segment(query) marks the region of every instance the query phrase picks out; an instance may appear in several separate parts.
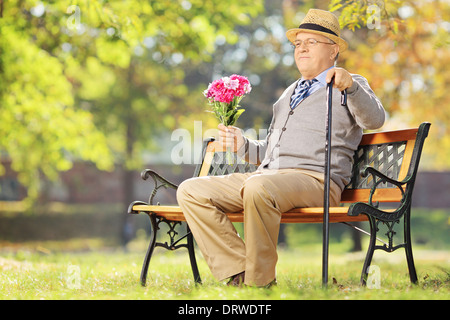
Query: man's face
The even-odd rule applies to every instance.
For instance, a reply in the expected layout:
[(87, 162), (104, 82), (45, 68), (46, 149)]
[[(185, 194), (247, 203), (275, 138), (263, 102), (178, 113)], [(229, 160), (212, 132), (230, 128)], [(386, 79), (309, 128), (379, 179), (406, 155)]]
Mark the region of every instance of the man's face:
[[(339, 50), (338, 44), (331, 44), (332, 42), (327, 38), (323, 36), (311, 33), (302, 33), (297, 33), (296, 41), (302, 41), (301, 46), (295, 48), (295, 60), (299, 71), (305, 79), (311, 79), (315, 77), (323, 71), (334, 65), (335, 57)], [(305, 45), (304, 41), (308, 39), (314, 39), (318, 41), (315, 45)]]

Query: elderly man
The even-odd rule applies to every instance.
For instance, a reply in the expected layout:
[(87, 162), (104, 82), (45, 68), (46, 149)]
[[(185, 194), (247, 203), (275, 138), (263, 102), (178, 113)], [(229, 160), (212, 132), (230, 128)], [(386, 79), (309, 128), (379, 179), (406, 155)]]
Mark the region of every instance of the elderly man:
[[(363, 129), (375, 129), (383, 126), (385, 113), (382, 105), (369, 86), (364, 77), (350, 73), (344, 69), (335, 67), (335, 61), (339, 53), (347, 49), (347, 42), (341, 38), (338, 20), (332, 13), (311, 8), (298, 28), (287, 31), (286, 35), (295, 47), (295, 62), (302, 77), (286, 89), (273, 107), (273, 117), (266, 140), (253, 141), (243, 136), (239, 128), (219, 125), (220, 137), (224, 144), (256, 163), (261, 163), (257, 171), (252, 173), (236, 173), (224, 176), (192, 178), (185, 181), (178, 188), (177, 199), (202, 253), (213, 275), (219, 280), (230, 279), (228, 284), (238, 286), (243, 285), (266, 286), (276, 283), (277, 243), (281, 214), (295, 207), (323, 206), (324, 178), (324, 157), (326, 102), (326, 85), (334, 76), (332, 151), (331, 160), (330, 204), (334, 206), (339, 204), (342, 190), (349, 181), (352, 164), (352, 157), (361, 139)], [(237, 233), (224, 212), (238, 212), (244, 210), (244, 241)], [(348, 94), (347, 106), (342, 106), (339, 93), (346, 89)]]

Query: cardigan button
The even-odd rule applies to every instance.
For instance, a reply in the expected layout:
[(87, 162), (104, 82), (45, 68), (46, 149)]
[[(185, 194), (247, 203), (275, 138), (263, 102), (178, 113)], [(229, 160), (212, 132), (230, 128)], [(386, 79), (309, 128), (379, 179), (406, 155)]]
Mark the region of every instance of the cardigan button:
[(286, 131), (286, 127), (284, 127), (283, 126), (282, 131)]

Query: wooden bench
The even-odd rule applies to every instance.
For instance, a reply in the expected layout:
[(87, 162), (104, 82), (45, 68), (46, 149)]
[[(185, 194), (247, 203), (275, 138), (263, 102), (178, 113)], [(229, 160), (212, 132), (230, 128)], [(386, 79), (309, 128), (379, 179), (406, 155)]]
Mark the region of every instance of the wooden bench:
[[(365, 286), (374, 250), (381, 249), (390, 253), (400, 248), (405, 248), (410, 278), (412, 283), (417, 283), (417, 279), (412, 252), (410, 230), (410, 213), (413, 190), (423, 145), (430, 127), (430, 123), (422, 123), (419, 128), (364, 134), (358, 149), (355, 153), (351, 179), (342, 194), (342, 206), (329, 208), (329, 223), (345, 222), (368, 221), (370, 226), (370, 240), (361, 276), (361, 284)], [(186, 224), (186, 233), (179, 237), (175, 227), (186, 221), (179, 206), (166, 206), (153, 203), (154, 198), (160, 188), (177, 188), (177, 186), (150, 169), (144, 169), (141, 174), (142, 179), (147, 180), (150, 176), (155, 184), (148, 202), (134, 201), (129, 206), (128, 213), (132, 214), (143, 213), (147, 214), (151, 222), (152, 234), (141, 272), (141, 284), (145, 285), (150, 260), (157, 245), (172, 251), (185, 246), (188, 250), (195, 282), (201, 283), (195, 256), (193, 237)], [(236, 172), (254, 171), (258, 166), (246, 162), (235, 155), (232, 163), (227, 163), (226, 152), (220, 144), (211, 139), (204, 142), (201, 163), (196, 167), (194, 176), (221, 175)], [(313, 208), (296, 208), (282, 214), (281, 223), (323, 223), (323, 207)], [(394, 246), (394, 227), (403, 218), (404, 228), (404, 242)], [(169, 242), (157, 242), (157, 232), (162, 221), (169, 226)], [(380, 222), (386, 225), (388, 242), (376, 246), (378, 226)], [(232, 222), (243, 222), (243, 214), (239, 212), (231, 212), (226, 214)], [(396, 208), (386, 209), (379, 209), (379, 203), (394, 203)], [(187, 243), (180, 243), (185, 238)]]

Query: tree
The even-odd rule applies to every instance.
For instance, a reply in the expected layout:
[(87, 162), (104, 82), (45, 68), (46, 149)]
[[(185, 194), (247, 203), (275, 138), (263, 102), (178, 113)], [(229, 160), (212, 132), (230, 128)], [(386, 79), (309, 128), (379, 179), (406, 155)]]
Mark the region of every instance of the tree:
[(35, 199), (38, 195), (40, 173), (49, 178), (55, 178), (59, 171), (69, 169), (74, 158), (92, 161), (101, 169), (123, 168), (124, 174), (125, 205), (132, 201), (133, 187), (130, 176), (132, 170), (142, 168), (142, 153), (155, 149), (155, 137), (203, 111), (201, 90), (186, 83), (183, 68), (210, 60), (218, 38), (227, 42), (236, 41), (235, 25), (246, 24), (263, 9), (261, 1), (239, 0), (225, 2), (216, 0), (206, 2), (198, 0), (168, 1), (66, 1), (46, 2), (18, 0), (2, 3), (0, 51), (0, 111), (2, 118), (0, 149), (12, 159), (13, 169), (19, 172), (20, 180), (28, 189), (29, 199)]
[(434, 170), (450, 170), (450, 163), (447, 159), (450, 155), (450, 109), (446, 107), (450, 102), (450, 92), (446, 89), (450, 83), (450, 71), (447, 67), (450, 63), (449, 47), (450, 43), (450, 3), (443, 1), (421, 1), (413, 0), (391, 1), (344, 1), (332, 0), (329, 9), (337, 12), (342, 27), (346, 27), (355, 32), (350, 39), (350, 50), (344, 56), (344, 67), (367, 76), (369, 82), (382, 101), (388, 112), (389, 117), (386, 123), (385, 129), (394, 129), (407, 126), (418, 126), (423, 120), (433, 123), (424, 150), (422, 167)]
[[(20, 182), (28, 188), (28, 199), (37, 199), (41, 174), (54, 179), (58, 172), (70, 168), (73, 157), (79, 157), (96, 163), (98, 167), (104, 170), (111, 170), (113, 165), (111, 151), (107, 148), (105, 135), (95, 127), (91, 113), (75, 107), (71, 83), (65, 76), (63, 66), (59, 60), (47, 50), (42, 49), (38, 39), (37, 26), (27, 24), (34, 19), (29, 11), (21, 17), (19, 7), (14, 7), (4, 3), (3, 16), (0, 20), (0, 116), (1, 120), (0, 133), (0, 150), (12, 159), (12, 168), (17, 171)], [(34, 34), (36, 41), (32, 40), (28, 33)], [(4, 172), (0, 164), (0, 175)]]

